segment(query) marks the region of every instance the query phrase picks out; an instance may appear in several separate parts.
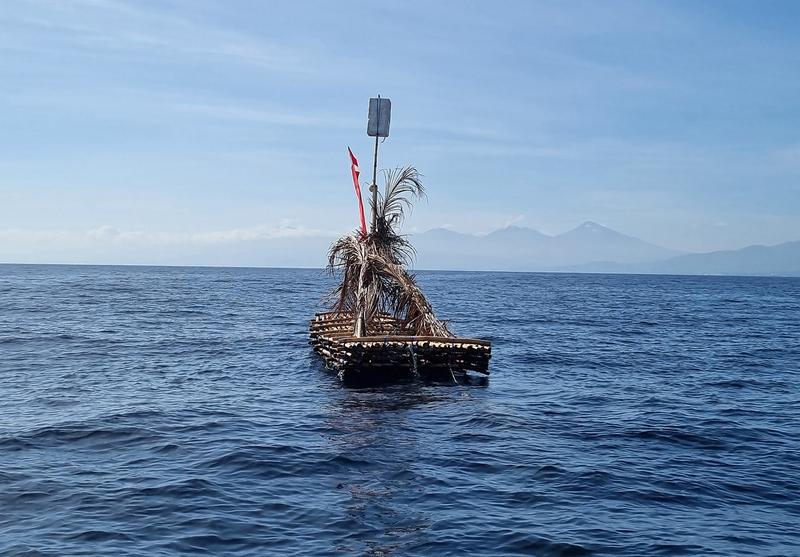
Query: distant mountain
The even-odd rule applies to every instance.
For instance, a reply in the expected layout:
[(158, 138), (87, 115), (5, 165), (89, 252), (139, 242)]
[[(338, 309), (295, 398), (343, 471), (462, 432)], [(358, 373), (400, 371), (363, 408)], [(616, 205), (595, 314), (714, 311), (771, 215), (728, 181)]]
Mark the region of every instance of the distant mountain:
[[(480, 236), (465, 234), (441, 228), (414, 235), (410, 238), (417, 251), (415, 269), (535, 271), (681, 274), (755, 275), (800, 276), (800, 241), (771, 246), (752, 246), (737, 250), (681, 254), (591, 222), (586, 222), (572, 230), (555, 236), (548, 235), (531, 228), (511, 226)], [(258, 239), (220, 244), (202, 243), (164, 247), (158, 251), (164, 262), (186, 264), (239, 265), (245, 262), (271, 266), (321, 267), (325, 264), (327, 251), (334, 238), (320, 236)], [(128, 260), (117, 261), (110, 258), (110, 252), (96, 258), (101, 262), (136, 263), (162, 263), (153, 257), (153, 250), (145, 246)]]
[(618, 232), (590, 221), (584, 223), (572, 230), (555, 237), (557, 241), (558, 248), (569, 254), (571, 259), (583, 261), (611, 261), (619, 263), (656, 261), (677, 255), (681, 252), (670, 250)]
[(533, 271), (549, 270), (556, 267), (579, 265), (595, 261), (612, 261), (620, 263), (641, 263), (662, 260), (679, 254), (679, 253), (618, 232), (593, 222), (586, 222), (576, 228), (560, 235), (549, 236), (531, 228), (512, 226), (497, 230), (483, 236), (464, 234), (442, 229), (436, 229), (414, 236), (413, 241), (418, 253), (417, 268), (468, 270), (472, 269)]
[(564, 266), (553, 270), (571, 272), (626, 273), (682, 274), (697, 275), (782, 276), (800, 276), (800, 240), (772, 246), (755, 245), (739, 249), (700, 253), (686, 254), (651, 263), (642, 263), (592, 262), (571, 266)]
[(666, 260), (652, 265), (650, 272), (681, 274), (753, 275), (800, 276), (800, 241), (794, 241), (772, 246), (755, 245), (736, 250), (717, 251), (708, 253), (688, 254)]
[[(441, 228), (414, 235), (410, 238), (417, 251), (415, 269), (535, 271), (682, 274), (760, 275), (800, 276), (800, 240), (773, 246), (750, 246), (742, 249), (701, 253), (682, 254), (615, 231), (595, 223), (587, 222), (574, 229), (552, 237), (531, 228), (512, 226), (479, 236), (461, 233)], [(170, 257), (187, 264), (199, 263), (220, 265), (236, 265), (240, 261), (257, 261), (264, 265), (319, 267), (323, 265), (332, 237), (305, 237), (268, 239), (226, 244), (224, 249), (211, 245), (191, 250), (182, 245), (180, 252)]]
[[(441, 228), (414, 235), (410, 238), (417, 251), (415, 269), (629, 273), (800, 276), (800, 240), (772, 246), (755, 245), (740, 249), (702, 253), (681, 254), (621, 233), (592, 222), (587, 222), (569, 231), (552, 237), (530, 228), (511, 226), (480, 236), (465, 234)], [(305, 236), (259, 237), (230, 240), (223, 239), (158, 242), (141, 240), (136, 237), (86, 240), (80, 253), (71, 249), (71, 244), (45, 246), (23, 251), (9, 252), (7, 246), (0, 245), (0, 261), (23, 263), (68, 263), (237, 266), (242, 265), (321, 268), (327, 261), (327, 252), (335, 238), (322, 234)]]
[(521, 227), (512, 225), (504, 228), (498, 229), (482, 237), (487, 240), (502, 242), (509, 242), (519, 244), (526, 244), (546, 242), (552, 240), (552, 237), (544, 234), (532, 228)]

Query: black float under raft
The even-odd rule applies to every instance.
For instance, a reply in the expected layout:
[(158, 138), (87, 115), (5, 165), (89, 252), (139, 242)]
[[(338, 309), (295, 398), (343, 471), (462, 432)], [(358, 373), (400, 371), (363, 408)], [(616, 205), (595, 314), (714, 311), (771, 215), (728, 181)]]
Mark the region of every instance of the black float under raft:
[(468, 377), (469, 370), (487, 377), (491, 354), (491, 345), (489, 341), (465, 338), (428, 336), (416, 336), (403, 329), (402, 322), (394, 316), (382, 314), (373, 319), (367, 336), (354, 337), (354, 314), (347, 312), (326, 312), (316, 314), (310, 325), (310, 342), (315, 350), (322, 358), (327, 368), (337, 373), (340, 379), (347, 384), (376, 384), (388, 381), (420, 378), (424, 380), (464, 382)]

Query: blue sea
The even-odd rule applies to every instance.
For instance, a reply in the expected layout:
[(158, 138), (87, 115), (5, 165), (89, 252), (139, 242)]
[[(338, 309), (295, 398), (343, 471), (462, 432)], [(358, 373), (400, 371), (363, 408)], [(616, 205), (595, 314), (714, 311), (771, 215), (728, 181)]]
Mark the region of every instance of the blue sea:
[(766, 278), (423, 272), (418, 276), (439, 315), (450, 320), (456, 333), (493, 341), (490, 381), (482, 386), (408, 384), (366, 389), (343, 388), (320, 364), (307, 344), (307, 322), (334, 283), (319, 270), (0, 265), (0, 556), (357, 555), (380, 556), (800, 555), (800, 279)]

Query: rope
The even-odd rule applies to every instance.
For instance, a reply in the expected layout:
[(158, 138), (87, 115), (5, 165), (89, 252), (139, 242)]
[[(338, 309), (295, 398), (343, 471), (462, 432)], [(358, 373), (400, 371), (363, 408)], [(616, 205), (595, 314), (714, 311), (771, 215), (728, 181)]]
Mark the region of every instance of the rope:
[(459, 386), (459, 383), (454, 374), (452, 367), (452, 354), (448, 352), (448, 369), (455, 384)]

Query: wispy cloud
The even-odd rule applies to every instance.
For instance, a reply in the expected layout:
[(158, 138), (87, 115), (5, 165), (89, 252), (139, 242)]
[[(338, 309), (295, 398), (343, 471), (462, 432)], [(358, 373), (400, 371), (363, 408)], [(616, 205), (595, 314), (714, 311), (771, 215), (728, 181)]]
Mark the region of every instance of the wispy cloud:
[(324, 66), (319, 64), (319, 53), (307, 48), (295, 48), (273, 42), (261, 37), (212, 25), (156, 7), (152, 4), (126, 2), (115, 0), (75, 0), (62, 2), (35, 0), (26, 0), (21, 4), (34, 8), (32, 15), (28, 10), (20, 14), (10, 12), (3, 18), (34, 31), (47, 31), (50, 41), (21, 42), (19, 34), (0, 42), (0, 47), (13, 50), (58, 51), (63, 49), (63, 41), (93, 49), (93, 57), (99, 54), (129, 56), (132, 51), (158, 57), (161, 64), (177, 57), (192, 57), (203, 63), (223, 62), (243, 64), (264, 70), (309, 75), (319, 71), (324, 73)]
[(342, 231), (327, 230), (309, 227), (286, 220), (276, 226), (264, 225), (219, 230), (192, 232), (163, 232), (122, 230), (109, 225), (83, 230), (47, 229), (26, 229), (22, 228), (0, 229), (0, 240), (20, 244), (69, 244), (90, 242), (124, 244), (170, 245), (179, 244), (220, 244), (298, 238), (326, 238), (335, 236)]

